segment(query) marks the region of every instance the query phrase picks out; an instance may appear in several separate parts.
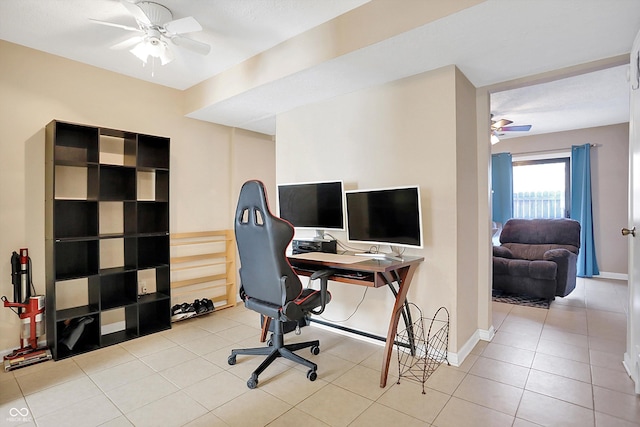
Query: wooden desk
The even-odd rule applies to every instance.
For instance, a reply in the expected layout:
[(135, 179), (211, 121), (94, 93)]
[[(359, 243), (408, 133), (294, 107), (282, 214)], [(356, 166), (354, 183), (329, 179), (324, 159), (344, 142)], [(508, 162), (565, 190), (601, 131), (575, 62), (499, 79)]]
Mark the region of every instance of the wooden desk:
[[(396, 335), (397, 327), (401, 313), (402, 313), (412, 278), (418, 266), (424, 259), (423, 257), (407, 257), (402, 261), (372, 259), (364, 258), (359, 262), (346, 264), (337, 262), (312, 260), (289, 257), (289, 261), (297, 274), (304, 276), (310, 276), (316, 271), (329, 268), (337, 271), (328, 280), (356, 285), (374, 287), (390, 287), (395, 295), (394, 307), (391, 313), (388, 330), (385, 341), (385, 350), (381, 368), (380, 387), (384, 389), (386, 385), (392, 351)], [(397, 283), (397, 291), (391, 284)]]

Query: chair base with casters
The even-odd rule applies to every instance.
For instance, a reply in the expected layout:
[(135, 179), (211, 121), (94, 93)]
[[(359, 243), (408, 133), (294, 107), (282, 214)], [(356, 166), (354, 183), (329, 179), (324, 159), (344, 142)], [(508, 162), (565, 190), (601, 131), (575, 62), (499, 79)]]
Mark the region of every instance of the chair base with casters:
[[(237, 355), (258, 355), (267, 356), (266, 358), (251, 375), (246, 385), (251, 389), (257, 388), (259, 375), (278, 358), (282, 357), (310, 368), (307, 372), (307, 378), (311, 381), (317, 380), (317, 365), (293, 352), (310, 347), (311, 354), (316, 355), (320, 354), (319, 340), (288, 344), (284, 344), (284, 334), (283, 326), (285, 321), (280, 318), (269, 317), (265, 313), (263, 327), (269, 328), (269, 323), (273, 324), (273, 332), (265, 347), (261, 347), (245, 349), (233, 349), (228, 359), (228, 365), (235, 365)], [(308, 313), (321, 314), (324, 310), (324, 306), (330, 297), (328, 290), (328, 278), (335, 272), (332, 270), (321, 270), (314, 273), (310, 279), (313, 280), (320, 279), (320, 285), (321, 289), (318, 295), (324, 295), (324, 300), (322, 306), (317, 310), (307, 310)], [(306, 289), (302, 295), (302, 299), (318, 292), (311, 289)], [(245, 304), (250, 305), (254, 305), (252, 303), (245, 300)], [(256, 303), (259, 307), (262, 304)]]
[(228, 359), (228, 365), (235, 365), (237, 355), (263, 355), (267, 356), (266, 358), (251, 375), (246, 385), (251, 389), (257, 388), (259, 375), (278, 358), (282, 357), (308, 367), (307, 378), (311, 381), (315, 381), (317, 377), (317, 365), (314, 363), (300, 356), (294, 352), (308, 347), (313, 355), (318, 355), (320, 351), (319, 344), (319, 340), (308, 341), (300, 343), (284, 344), (284, 335), (281, 321), (274, 321), (274, 331), (270, 339), (267, 347), (263, 347), (244, 349), (233, 349)]

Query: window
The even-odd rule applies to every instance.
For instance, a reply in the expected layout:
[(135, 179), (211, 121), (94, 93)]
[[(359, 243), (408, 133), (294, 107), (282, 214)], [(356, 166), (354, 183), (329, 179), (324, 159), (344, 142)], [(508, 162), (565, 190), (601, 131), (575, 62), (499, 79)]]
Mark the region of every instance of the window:
[(567, 156), (562, 158), (513, 161), (513, 214), (514, 218), (558, 218), (569, 217), (570, 211), (570, 160)]

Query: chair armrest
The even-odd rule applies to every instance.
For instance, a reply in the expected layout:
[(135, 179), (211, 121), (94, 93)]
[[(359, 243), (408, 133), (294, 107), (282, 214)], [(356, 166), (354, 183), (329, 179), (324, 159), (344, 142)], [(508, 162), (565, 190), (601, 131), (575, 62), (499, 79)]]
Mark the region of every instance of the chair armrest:
[(320, 285), (321, 305), (319, 310), (311, 310), (311, 314), (318, 315), (323, 312), (328, 301), (327, 294), (328, 296), (328, 278), (335, 274), (335, 270), (329, 269), (315, 271), (310, 277), (311, 281), (312, 280), (320, 279)]
[(566, 249), (562, 248), (557, 248), (555, 249), (551, 249), (545, 252), (543, 256), (543, 260), (558, 261), (556, 260), (568, 259), (571, 255), (573, 253)]
[(556, 279), (557, 285), (556, 296), (564, 296), (574, 288), (575, 288), (577, 265), (576, 267), (577, 258), (576, 254), (566, 249), (560, 248), (548, 250), (544, 254), (543, 259), (557, 263), (557, 277)]
[(334, 274), (335, 274), (335, 270), (331, 269), (326, 269), (322, 270), (319, 270), (314, 272), (310, 277), (312, 281), (317, 279), (320, 278), (327, 278)]
[(493, 256), (504, 258), (513, 259), (513, 254), (507, 247), (501, 246), (494, 246), (493, 249)]

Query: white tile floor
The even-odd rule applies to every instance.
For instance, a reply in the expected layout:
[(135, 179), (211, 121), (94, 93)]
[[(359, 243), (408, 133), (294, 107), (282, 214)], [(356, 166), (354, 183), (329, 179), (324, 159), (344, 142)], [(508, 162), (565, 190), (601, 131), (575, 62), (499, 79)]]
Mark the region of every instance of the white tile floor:
[(537, 426), (640, 426), (640, 398), (633, 393), (633, 385), (621, 363), (625, 345), (627, 287), (625, 282), (581, 279), (571, 296), (554, 301), (549, 310), (493, 303), (494, 325), (497, 331), (492, 343), (480, 342), (461, 367), (440, 366), (426, 383), (426, 392), (423, 396), (421, 384), (405, 380), (396, 385), (397, 365), (393, 365), (386, 389), (378, 388), (381, 347), (316, 328), (304, 328), (301, 338), (320, 337), (322, 351), (317, 357), (304, 350), (302, 354), (320, 365), (316, 382), (307, 381), (305, 368), (280, 359), (260, 376), (259, 388), (249, 391), (245, 382), (262, 357), (239, 356), (234, 367), (226, 363), (231, 348), (258, 346), (258, 316), (240, 306), (178, 323), (170, 330), (57, 362), (48, 362), (0, 374), (0, 425), (77, 426), (367, 426)]

